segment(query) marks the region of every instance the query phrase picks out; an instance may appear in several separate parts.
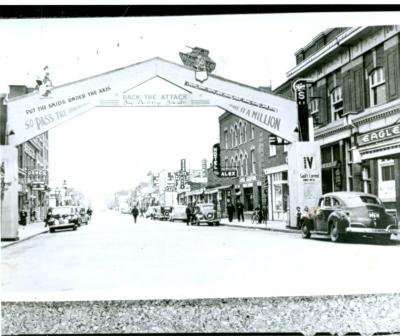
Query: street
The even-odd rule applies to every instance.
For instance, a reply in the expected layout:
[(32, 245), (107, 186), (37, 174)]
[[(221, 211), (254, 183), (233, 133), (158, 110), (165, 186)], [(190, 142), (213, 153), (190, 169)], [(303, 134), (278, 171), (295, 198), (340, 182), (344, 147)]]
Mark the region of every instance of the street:
[(95, 212), (91, 223), (74, 231), (62, 231), (51, 234), (46, 233), (2, 250), (2, 300), (64, 300), (190, 298), (235, 297), (252, 297), (300, 295), (382, 293), (398, 292), (398, 261), (400, 257), (400, 248), (398, 243), (383, 245), (366, 242), (332, 244), (327, 238), (303, 239), (297, 234), (218, 226), (188, 226), (181, 222), (154, 221), (140, 217), (135, 225), (132, 216), (113, 211)]

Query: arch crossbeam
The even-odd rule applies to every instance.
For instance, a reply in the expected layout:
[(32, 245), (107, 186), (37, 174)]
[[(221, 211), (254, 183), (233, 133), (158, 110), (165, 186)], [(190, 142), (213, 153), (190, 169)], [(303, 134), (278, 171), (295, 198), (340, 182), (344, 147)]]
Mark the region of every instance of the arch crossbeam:
[[(10, 99), (8, 103), (8, 128), (14, 132), (14, 136), (10, 137), (10, 144), (18, 145), (67, 121), (96, 107), (116, 106), (121, 107), (144, 106), (217, 106), (240, 117), (290, 142), (298, 141), (294, 131), (297, 125), (297, 108), (293, 101), (238, 83), (211, 74), (207, 81), (202, 83), (196, 81), (193, 70), (157, 57), (149, 60), (54, 88), (49, 96), (43, 97), (37, 91), (26, 95)], [(181, 89), (183, 93), (178, 95), (169, 92), (165, 94), (143, 95), (135, 93), (136, 88), (157, 77)]]

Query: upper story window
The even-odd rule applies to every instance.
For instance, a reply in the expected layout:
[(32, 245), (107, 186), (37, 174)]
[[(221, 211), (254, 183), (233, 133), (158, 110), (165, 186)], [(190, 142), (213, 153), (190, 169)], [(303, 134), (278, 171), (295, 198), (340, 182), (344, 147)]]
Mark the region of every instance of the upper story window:
[(382, 67), (378, 68), (377, 68), (371, 72), (369, 76), (370, 94), (370, 105), (373, 106), (381, 104), (385, 102), (386, 100), (386, 90), (384, 72)]
[(255, 138), (255, 130), (253, 124), (251, 127), (251, 136), (250, 134), (252, 140), (253, 139)]
[(245, 176), (248, 174), (248, 157), (247, 152), (244, 157), (244, 163), (243, 172)]
[(243, 154), (240, 154), (239, 164), (240, 166), (240, 176), (243, 176), (244, 175), (244, 171), (243, 167), (244, 165)]
[(276, 145), (269, 144), (269, 156), (275, 156), (276, 154)]
[(233, 133), (233, 129), (231, 127), (230, 134), (231, 144), (231, 148), (234, 147), (234, 140), (235, 138)]
[(247, 140), (247, 122), (245, 122), (243, 128), (243, 142), (245, 143)]
[(332, 115), (332, 121), (337, 120), (341, 118), (343, 114), (343, 103), (342, 90), (342, 86), (341, 88), (340, 86), (333, 89), (330, 94), (331, 111)]
[(251, 173), (255, 174), (256, 172), (256, 162), (255, 151), (253, 148), (250, 153), (252, 167), (251, 168)]
[(224, 136), (225, 148), (228, 148), (229, 143), (228, 142), (228, 130), (224, 130)]

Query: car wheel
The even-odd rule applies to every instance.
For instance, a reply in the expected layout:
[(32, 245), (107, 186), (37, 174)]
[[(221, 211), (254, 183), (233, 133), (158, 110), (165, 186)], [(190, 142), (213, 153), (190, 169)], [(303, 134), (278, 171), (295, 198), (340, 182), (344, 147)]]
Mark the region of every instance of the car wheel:
[(200, 221), (198, 219), (196, 222), (197, 227), (198, 226), (200, 225)]
[(218, 226), (220, 225), (220, 222), (215, 222), (215, 225)]
[(73, 229), (75, 232), (77, 230), (77, 226), (74, 226)]
[(304, 222), (301, 228), (302, 236), (302, 238), (307, 239), (309, 239), (311, 237), (311, 233), (306, 223)]
[(338, 221), (337, 219), (333, 219), (330, 228), (330, 238), (332, 242), (339, 242), (343, 239), (342, 234), (339, 233)]
[(54, 233), (56, 231), (52, 228), (50, 228), (49, 231), (50, 233)]

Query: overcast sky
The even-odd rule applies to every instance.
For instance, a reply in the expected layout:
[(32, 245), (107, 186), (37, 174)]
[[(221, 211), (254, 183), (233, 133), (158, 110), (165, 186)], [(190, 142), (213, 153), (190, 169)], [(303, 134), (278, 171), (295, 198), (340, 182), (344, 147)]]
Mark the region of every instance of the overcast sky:
[[(185, 46), (197, 46), (210, 50), (210, 56), (217, 64), (213, 74), (255, 87), (270, 85), (274, 88), (285, 81), (287, 71), (295, 66), (294, 53), (309, 42), (319, 33), (330, 27), (399, 23), (398, 13), (350, 13), (330, 14), (326, 13), (300, 14), (204, 16), (200, 17), (124, 18), (108, 18), (12, 20), (0, 20), (0, 39), (1, 43), (0, 64), (0, 92), (8, 92), (8, 85), (13, 84), (35, 85), (35, 79), (45, 65), (49, 66), (53, 85), (56, 86), (155, 57), (159, 57), (181, 64), (178, 52), (190, 50)], [(218, 120), (221, 111), (214, 108), (132, 108), (97, 108), (50, 131), (50, 169), (51, 183), (56, 186), (65, 179), (71, 187), (102, 197), (122, 188), (132, 188), (145, 179), (146, 173), (151, 170), (157, 172), (164, 168), (179, 169), (180, 159), (187, 158), (190, 168), (201, 168), (201, 159), (211, 160), (211, 146), (219, 141)], [(154, 84), (154, 92), (162, 90)]]

